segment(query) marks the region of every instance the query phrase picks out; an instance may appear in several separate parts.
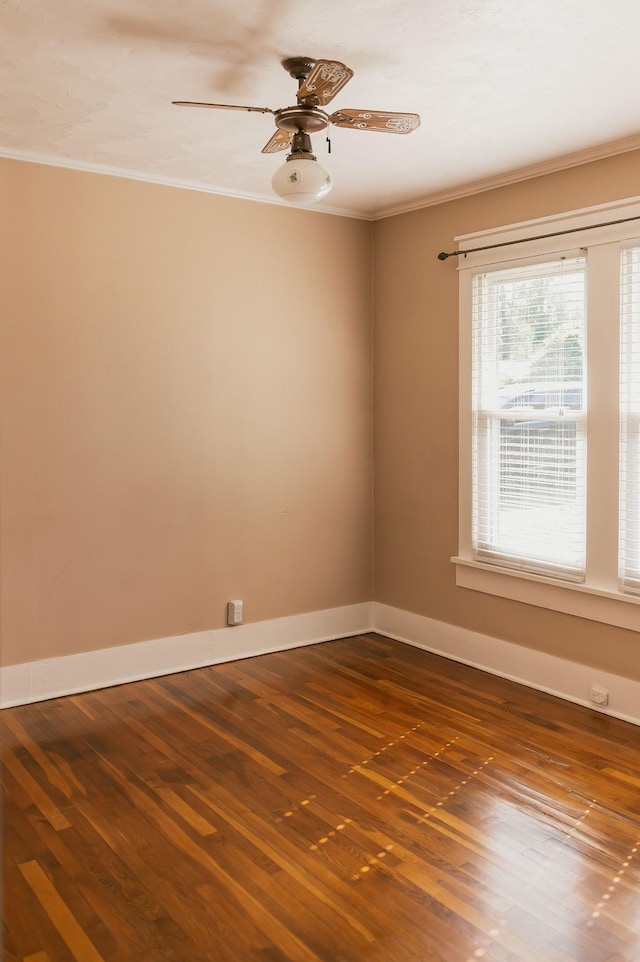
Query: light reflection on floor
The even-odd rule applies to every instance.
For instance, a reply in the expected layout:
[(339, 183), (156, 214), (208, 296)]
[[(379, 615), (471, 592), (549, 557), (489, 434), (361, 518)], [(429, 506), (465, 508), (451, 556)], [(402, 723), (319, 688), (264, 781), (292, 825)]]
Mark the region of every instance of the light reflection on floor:
[[(482, 919), (482, 934), (463, 962), (490, 959), (492, 947), (499, 946), (523, 958), (531, 957), (532, 933), (540, 962), (580, 958), (583, 948), (591, 960), (590, 944), (599, 927), (600, 942), (614, 941), (618, 917), (616, 902), (622, 905), (626, 929), (624, 939), (628, 945), (630, 917), (638, 936), (638, 955), (633, 960), (614, 952), (608, 957), (617, 962), (637, 962), (640, 958), (640, 824), (622, 819), (595, 798), (584, 798), (571, 788), (571, 780), (532, 772), (532, 778), (526, 777), (533, 760), (523, 752), (524, 764), (518, 773), (503, 767), (498, 750), (479, 758), (477, 744), (461, 733), (448, 732), (436, 749), (425, 752), (423, 721), (382, 745), (369, 756), (354, 762), (340, 777), (365, 779), (384, 813), (389, 838), (384, 845), (374, 844), (355, 869), (345, 866), (350, 882), (361, 883), (382, 867), (389, 852), (399, 859), (392, 871), (404, 874), (402, 842), (394, 838), (394, 825), (402, 826), (402, 817), (445, 837), (449, 845), (460, 847), (478, 911), (469, 915), (470, 922)], [(307, 850), (319, 854), (353, 828), (364, 839), (372, 834), (349, 813), (328, 814), (321, 798), (314, 794), (283, 814), (286, 819), (303, 812), (332, 822), (331, 828), (311, 840)], [(478, 832), (469, 829), (469, 811), (478, 824)]]

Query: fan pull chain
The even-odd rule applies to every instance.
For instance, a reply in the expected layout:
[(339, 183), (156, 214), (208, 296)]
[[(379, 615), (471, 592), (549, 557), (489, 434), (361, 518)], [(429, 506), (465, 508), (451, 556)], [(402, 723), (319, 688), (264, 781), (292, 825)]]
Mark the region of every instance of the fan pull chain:
[(326, 140), (328, 147), (328, 153), (331, 154), (331, 141), (329, 135), (327, 135)]

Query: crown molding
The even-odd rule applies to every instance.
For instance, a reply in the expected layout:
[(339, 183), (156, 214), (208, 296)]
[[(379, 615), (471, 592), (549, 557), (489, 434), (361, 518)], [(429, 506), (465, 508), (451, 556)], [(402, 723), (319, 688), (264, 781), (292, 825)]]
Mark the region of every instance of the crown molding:
[(109, 176), (166, 186), (197, 191), (222, 196), (299, 210), (369, 221), (373, 219), (370, 215), (357, 211), (328, 207), (296, 207), (277, 197), (240, 191), (225, 190), (206, 183), (166, 177), (129, 169), (115, 167), (33, 152), (14, 150), (0, 147), (0, 158)]
[(640, 149), (640, 133), (628, 137), (557, 157), (546, 161), (494, 175), (451, 188), (435, 192), (409, 204), (380, 210), (373, 213), (371, 219), (376, 221), (442, 204), (487, 191), (506, 186), (610, 157)]
[[(375, 211), (357, 211), (323, 206), (322, 208), (298, 208), (312, 212), (372, 222), (420, 210), (488, 191), (640, 149), (640, 133), (631, 136), (570, 153), (545, 161), (508, 171), (428, 194), (409, 203)], [(8, 149), (0, 147), (0, 158), (100, 174), (134, 180), (278, 206), (293, 209), (290, 205), (278, 198), (249, 192), (224, 190), (205, 183), (149, 174), (144, 172), (57, 157), (53, 155)]]

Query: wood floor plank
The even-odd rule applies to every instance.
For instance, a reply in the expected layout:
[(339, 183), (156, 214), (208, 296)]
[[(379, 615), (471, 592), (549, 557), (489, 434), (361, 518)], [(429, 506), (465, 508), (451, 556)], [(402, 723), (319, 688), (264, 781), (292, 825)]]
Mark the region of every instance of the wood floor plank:
[(215, 798), (209, 797), (192, 787), (191, 791), (204, 801), (218, 816), (226, 824), (247, 838), (254, 847), (275, 861), (300, 887), (296, 890), (305, 889), (319, 902), (328, 905), (335, 914), (336, 918), (343, 918), (352, 930), (359, 933), (367, 942), (373, 942), (376, 937), (361, 921), (357, 914), (332, 893), (331, 887), (327, 886), (319, 873), (320, 880), (312, 872), (306, 871), (298, 853), (293, 856), (290, 849), (283, 843), (283, 839), (279, 832), (277, 839), (274, 832), (267, 833), (261, 820), (247, 813), (242, 817), (237, 816), (229, 805), (229, 797), (218, 791)]
[[(121, 911), (126, 921), (136, 926), (137, 935), (143, 940), (153, 962), (170, 958), (173, 962), (183, 962), (185, 945), (190, 947), (190, 959), (208, 961), (213, 947), (219, 950), (217, 925), (209, 913), (207, 904), (197, 895), (203, 876), (192, 877), (187, 868), (168, 848), (160, 835), (150, 835), (150, 844), (136, 845), (130, 830), (137, 824), (129, 818), (117, 822), (103, 814), (91, 801), (82, 799), (78, 802), (87, 827), (95, 839), (104, 842), (116, 860), (126, 866), (127, 876), (118, 876), (122, 887)], [(83, 825), (79, 824), (78, 828), (88, 840)]]
[[(209, 872), (225, 892), (229, 893), (242, 905), (249, 909), (253, 922), (266, 934), (275, 934), (279, 945), (286, 951), (292, 952), (306, 962), (317, 962), (316, 956), (309, 950), (291, 933), (266, 912), (260, 901), (251, 894), (245, 883), (240, 883), (228, 872), (205, 850), (201, 847), (143, 791), (132, 783), (128, 783), (126, 789), (140, 811), (144, 812), (146, 817), (156, 822), (175, 847), (179, 848), (186, 856)], [(239, 854), (236, 850), (235, 856), (237, 860)]]
[(5, 759), (3, 836), (5, 869), (8, 962), (395, 962), (640, 962), (640, 729), (372, 633), (5, 711), (0, 716)]
[(33, 860), (19, 865), (21, 872), (36, 897), (78, 962), (105, 962), (102, 957), (67, 905), (62, 899), (51, 882), (45, 874), (37, 861)]
[(20, 745), (25, 748), (41, 768), (48, 782), (62, 793), (66, 798), (70, 798), (74, 789), (82, 791), (82, 787), (77, 781), (65, 761), (52, 753), (44, 753), (35, 740), (31, 737), (17, 718), (7, 714), (5, 721), (5, 725), (15, 736)]
[[(158, 902), (147, 892), (138, 885), (127, 864), (115, 856), (99, 837), (92, 833), (85, 842), (86, 826), (79, 812), (75, 812), (73, 827), (63, 835), (52, 830), (44, 820), (31, 821), (31, 839), (36, 832), (43, 842), (40, 859), (45, 866), (50, 856), (69, 881), (65, 889), (59, 888), (61, 895), (79, 907), (82, 898), (83, 918), (94, 918), (93, 935), (96, 946), (104, 957), (110, 957), (117, 950), (122, 959), (138, 959), (144, 952), (145, 944), (153, 946), (156, 960), (177, 959), (166, 947), (166, 932), (160, 933), (164, 914)], [(51, 873), (52, 883), (59, 885), (59, 874)]]
[[(22, 960), (23, 955), (35, 954), (42, 949), (45, 944), (49, 944), (48, 938), (52, 933), (54, 940), (61, 941), (57, 931), (33, 894), (17, 865), (5, 859), (3, 866), (3, 897), (2, 901), (3, 927), (2, 950), (10, 961)], [(71, 956), (67, 957), (72, 962)]]
[(216, 736), (244, 753), (254, 761), (264, 766), (267, 770), (279, 775), (284, 773), (285, 769), (263, 754), (243, 739), (235, 735), (227, 729), (215, 723), (202, 712), (198, 712), (183, 704), (168, 691), (157, 684), (150, 681), (149, 685), (159, 698), (168, 702), (183, 710), (213, 732)]
[(28, 797), (50, 823), (55, 830), (59, 831), (70, 827), (70, 823), (64, 814), (53, 803), (47, 793), (32, 775), (26, 769), (11, 750), (6, 749), (3, 753), (2, 759), (4, 766), (7, 770), (20, 785)]
[(156, 791), (166, 804), (170, 806), (181, 818), (195, 829), (201, 837), (205, 837), (214, 833), (218, 830), (213, 826), (182, 798), (169, 788), (158, 788)]

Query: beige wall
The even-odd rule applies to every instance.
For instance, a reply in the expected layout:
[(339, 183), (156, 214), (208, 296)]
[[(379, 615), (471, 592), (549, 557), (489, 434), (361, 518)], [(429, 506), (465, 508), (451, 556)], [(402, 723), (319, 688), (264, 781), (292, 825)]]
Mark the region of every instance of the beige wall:
[[(2, 375), (1, 581), (2, 661), (6, 665), (223, 626), (227, 599), (243, 597), (249, 621), (375, 600), (640, 680), (637, 634), (457, 588), (450, 558), (457, 548), (457, 278), (455, 261), (438, 262), (437, 251), (452, 248), (452, 236), (640, 194), (640, 155), (636, 152), (378, 222), (374, 226), (375, 412), (371, 404), (371, 225), (347, 219), (67, 170), (0, 160)], [(371, 425), (375, 425), (375, 590), (371, 580)]]
[(362, 602), (371, 597), (371, 224), (110, 177), (4, 160), (0, 162), (3, 244), (2, 329), (2, 656), (5, 665), (223, 626), (227, 599), (244, 598), (246, 620), (253, 621)]
[(375, 515), (375, 597), (376, 601), (640, 680), (640, 651), (637, 634), (456, 587), (451, 556), (457, 552), (458, 316), (458, 296), (456, 260), (437, 261), (438, 251), (454, 249), (454, 236), (640, 194), (640, 152), (635, 152), (378, 222), (374, 234), (375, 371), (374, 375)]

